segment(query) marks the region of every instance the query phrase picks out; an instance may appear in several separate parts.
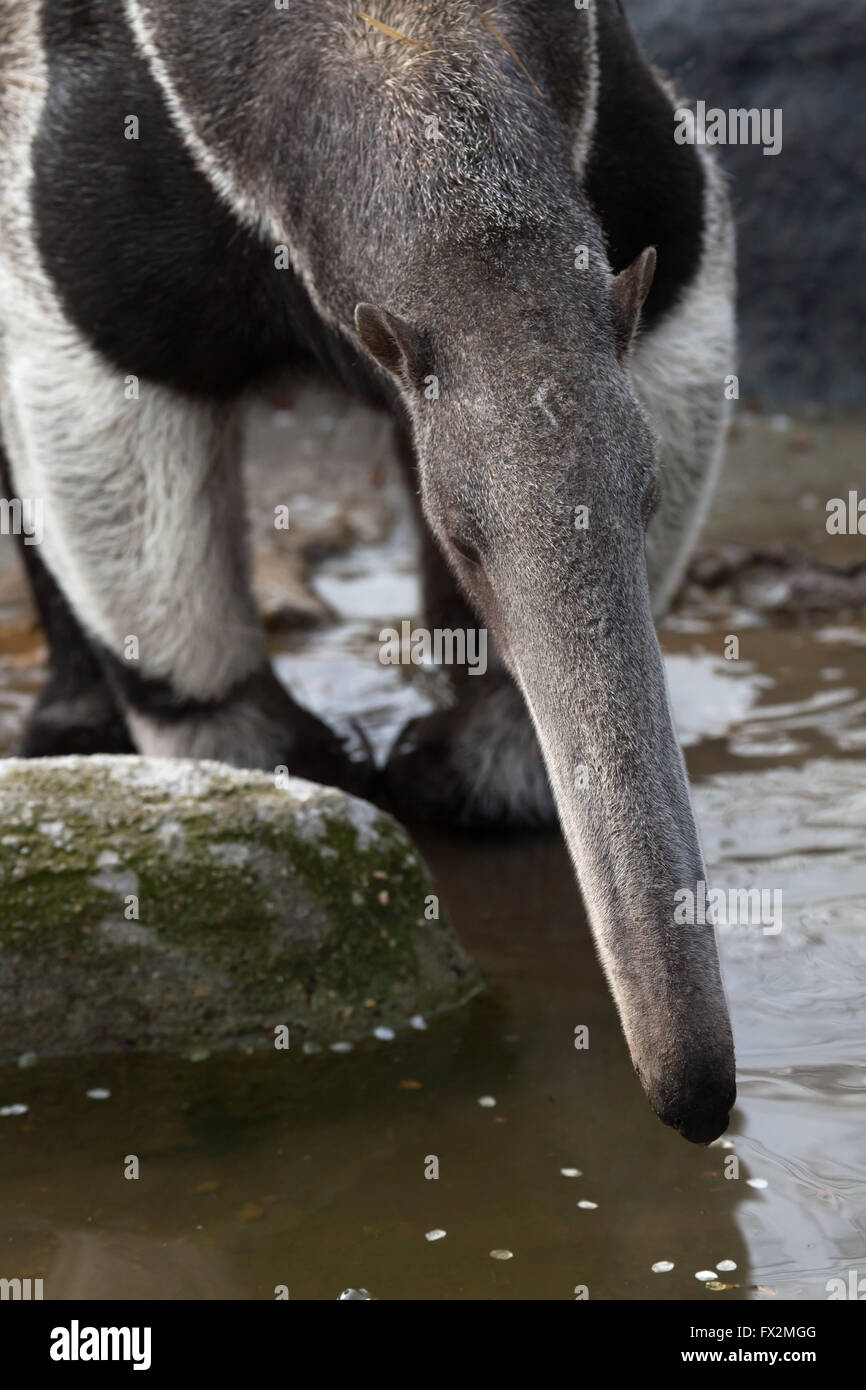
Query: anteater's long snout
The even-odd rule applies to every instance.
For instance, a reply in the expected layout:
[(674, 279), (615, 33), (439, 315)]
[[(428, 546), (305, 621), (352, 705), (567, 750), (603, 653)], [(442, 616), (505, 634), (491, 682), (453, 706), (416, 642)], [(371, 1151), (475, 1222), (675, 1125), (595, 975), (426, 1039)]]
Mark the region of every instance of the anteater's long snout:
[(549, 592), (535, 599), (524, 590), (512, 642), (512, 660), (539, 734), (565, 835), (582, 889), (598, 953), (614, 996), (637, 1075), (657, 1116), (693, 1143), (708, 1143), (725, 1131), (736, 1096), (733, 1041), (713, 928), (700, 909), (706, 878), (682, 756), (673, 728), (661, 655), (651, 617), (643, 563), (629, 572), (622, 562), (596, 586), (586, 574), (570, 604), (567, 590), (551, 605)]

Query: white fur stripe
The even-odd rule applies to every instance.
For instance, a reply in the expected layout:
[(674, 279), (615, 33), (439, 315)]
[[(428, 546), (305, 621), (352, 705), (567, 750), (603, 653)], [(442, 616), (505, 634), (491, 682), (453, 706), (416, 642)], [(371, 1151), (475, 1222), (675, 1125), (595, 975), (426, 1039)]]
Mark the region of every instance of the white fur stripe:
[(257, 232), (273, 245), (286, 245), (293, 269), (303, 285), (323, 322), (349, 340), (357, 350), (363, 351), (363, 346), (352, 328), (339, 322), (330, 311), (319, 293), (308, 258), (281, 210), (269, 206), (261, 189), (243, 187), (231, 169), (225, 165), (198, 132), (159, 50), (158, 38), (143, 0), (123, 0), (124, 10), (135, 42), (162, 94), (178, 135), (217, 195), (243, 225)]

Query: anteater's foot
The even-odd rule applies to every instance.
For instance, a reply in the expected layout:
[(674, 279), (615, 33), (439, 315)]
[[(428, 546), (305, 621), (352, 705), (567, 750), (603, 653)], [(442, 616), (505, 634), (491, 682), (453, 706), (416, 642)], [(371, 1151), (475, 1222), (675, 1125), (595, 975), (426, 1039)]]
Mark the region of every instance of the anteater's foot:
[(384, 771), (384, 795), (399, 815), (423, 817), (470, 828), (519, 828), (555, 824), (556, 813), (537, 739), (523, 701), (513, 684), (502, 676), (481, 676), (477, 687), (468, 679), (455, 706), (411, 722), (397, 740)]
[(99, 754), (130, 754), (136, 751), (124, 720), (106, 684), (98, 684), (81, 690), (70, 696), (52, 695), (50, 685), (37, 702), (16, 750), (18, 756), (28, 758)]

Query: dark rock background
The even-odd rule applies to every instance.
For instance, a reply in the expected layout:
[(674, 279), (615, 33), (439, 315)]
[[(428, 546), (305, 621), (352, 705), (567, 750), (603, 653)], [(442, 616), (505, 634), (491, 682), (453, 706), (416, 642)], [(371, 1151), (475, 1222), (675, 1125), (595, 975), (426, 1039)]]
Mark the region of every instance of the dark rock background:
[(741, 358), (741, 395), (795, 407), (809, 403), (852, 404), (866, 400), (866, 0), (643, 0), (623, 0), (648, 56), (672, 78), (685, 105), (704, 99), (709, 106), (783, 109), (783, 148), (777, 156), (765, 156), (759, 146), (721, 146), (717, 151), (731, 179), (739, 232)]

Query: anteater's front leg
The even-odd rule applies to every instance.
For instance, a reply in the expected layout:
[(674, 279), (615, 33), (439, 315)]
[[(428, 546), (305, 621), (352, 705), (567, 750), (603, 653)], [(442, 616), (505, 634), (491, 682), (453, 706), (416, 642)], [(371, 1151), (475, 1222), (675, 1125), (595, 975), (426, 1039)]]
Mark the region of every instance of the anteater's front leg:
[[(135, 752), (127, 726), (105, 672), (99, 653), (93, 648), (49, 570), (42, 561), (36, 535), (18, 534), (19, 549), (41, 624), (49, 646), (49, 676), (30, 715), (16, 751), (19, 756), (30, 757)], [(12, 500), (16, 494), (10, 463), (0, 438), (0, 496)]]
[[(284, 765), (294, 774), (334, 784), (359, 786), (357, 772), (328, 728), (294, 702), (273, 676), (248, 578), (243, 497), (239, 475), (240, 431), (237, 407), (184, 397), (162, 387), (122, 378), (70, 331), (34, 350), (8, 353), (2, 422), (17, 496), (38, 500), (42, 518), (40, 556), (95, 653), (137, 749), (145, 754), (210, 758), (268, 770)], [(57, 728), (57, 748), (64, 747), (63, 729)], [(36, 751), (51, 751), (42, 739)]]

